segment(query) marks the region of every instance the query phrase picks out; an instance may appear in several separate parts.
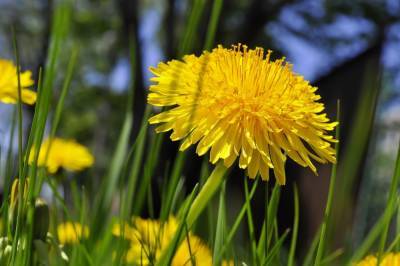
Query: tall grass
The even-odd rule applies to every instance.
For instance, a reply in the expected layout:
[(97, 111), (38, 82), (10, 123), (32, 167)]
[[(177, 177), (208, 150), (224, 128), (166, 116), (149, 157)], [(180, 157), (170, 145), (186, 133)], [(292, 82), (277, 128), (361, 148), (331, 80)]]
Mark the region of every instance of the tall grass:
[[(232, 209), (227, 201), (228, 195), (232, 193), (229, 186), (229, 171), (219, 164), (209, 176), (209, 166), (204, 160), (201, 174), (193, 173), (193, 177), (205, 181), (216, 177), (214, 185), (206, 182), (199, 182), (185, 194), (185, 180), (182, 173), (189, 156), (179, 151), (172, 165), (166, 171), (163, 184), (156, 193), (152, 187), (156, 166), (165, 163), (158, 158), (164, 139), (162, 135), (155, 135), (148, 127), (147, 121), (152, 111), (150, 107), (146, 108), (141, 125), (135, 125), (133, 99), (136, 89), (132, 80), (128, 91), (124, 119), (119, 131), (119, 136), (109, 160), (109, 164), (95, 195), (89, 195), (85, 187), (79, 187), (73, 179), (70, 183), (71, 202), (67, 202), (59, 192), (62, 182), (46, 174), (45, 169), (37, 166), (39, 151), (35, 150), (33, 163), (28, 163), (32, 146), (39, 148), (50, 120), (49, 138), (56, 136), (58, 126), (61, 122), (63, 109), (74, 75), (75, 66), (79, 63), (79, 47), (73, 46), (67, 69), (59, 69), (58, 64), (68, 33), (70, 17), (73, 7), (69, 1), (57, 3), (54, 11), (48, 59), (36, 85), (38, 97), (30, 130), (25, 137), (22, 126), (24, 121), (22, 103), (18, 102), (13, 114), (8, 151), (1, 150), (1, 155), (6, 157), (5, 169), (0, 169), (5, 175), (2, 208), (3, 234), (13, 241), (7, 265), (33, 265), (45, 261), (54, 265), (66, 264), (61, 255), (63, 251), (69, 256), (68, 265), (126, 265), (124, 259), (127, 253), (127, 245), (124, 239), (117, 239), (113, 234), (113, 227), (117, 224), (124, 228), (125, 223), (131, 221), (131, 216), (139, 216), (145, 208), (151, 217), (166, 221), (172, 216), (179, 217), (179, 224), (172, 240), (157, 261), (151, 261), (152, 265), (170, 265), (179, 246), (195, 229), (201, 215), (205, 215), (209, 225), (203, 237), (211, 250), (213, 265), (220, 265), (224, 261), (231, 259), (235, 265), (327, 265), (341, 263), (351, 265), (369, 253), (377, 253), (380, 261), (385, 253), (394, 250), (399, 251), (400, 242), (399, 225), (395, 237), (388, 242), (390, 225), (396, 214), (400, 217), (398, 197), (398, 189), (400, 174), (400, 148), (398, 155), (385, 210), (361, 245), (354, 250), (349, 250), (343, 255), (342, 251), (333, 249), (332, 239), (334, 219), (335, 191), (339, 191), (339, 206), (348, 199), (356, 170), (362, 158), (362, 151), (368, 143), (369, 134), (365, 129), (365, 118), (369, 129), (372, 125), (376, 100), (378, 96), (377, 90), (369, 90), (361, 99), (351, 137), (357, 144), (357, 149), (345, 147), (338, 165), (332, 167), (326, 205), (322, 223), (306, 255), (302, 260), (297, 251), (305, 243), (298, 238), (302, 210), (297, 186), (294, 186), (294, 217), (292, 227), (281, 230), (277, 216), (281, 194), (291, 192), (291, 188), (275, 185), (271, 190), (259, 177), (252, 181), (243, 178), (242, 194), (244, 198), (239, 209)], [(44, 183), (52, 189), (50, 239), (50, 243), (44, 244), (34, 239), (35, 200), (40, 196)], [(196, 33), (202, 21), (202, 16), (206, 8), (206, 1), (194, 0), (179, 49), (179, 56), (192, 52)], [(62, 220), (73, 220), (89, 227), (90, 236), (73, 245), (62, 248), (58, 245), (56, 227)], [(217, 27), (223, 4), (223, 0), (217, 0), (213, 2), (204, 48), (210, 50), (213, 46)], [(10, 203), (9, 199), (13, 176), (18, 176), (18, 206), (15, 228), (9, 222)], [(264, 220), (259, 231), (252, 203), (256, 191), (266, 191), (266, 199), (263, 203)], [(217, 211), (214, 217), (209, 198), (201, 193), (210, 187), (216, 191)], [(54, 83), (58, 75), (65, 77), (59, 98), (54, 102)], [(133, 74), (136, 67), (135, 41), (130, 37), (130, 61)], [(158, 213), (153, 206), (154, 193), (161, 194), (161, 207)], [(15, 61), (19, 65), (18, 36), (14, 35)], [(17, 161), (13, 160), (13, 140), (16, 135), (18, 142)], [(345, 184), (338, 188), (337, 177), (352, 177)], [(140, 128), (136, 139), (131, 140), (133, 126)], [(245, 240), (238, 240), (238, 232), (247, 232)], [(21, 99), (20, 77), (18, 71), (18, 91)], [(27, 195), (24, 194), (25, 182), (29, 178)], [(339, 129), (335, 135), (339, 139)], [(56, 252), (51, 252), (46, 244)], [(117, 201), (118, 208), (113, 207)], [(339, 150), (336, 144), (337, 155)]]

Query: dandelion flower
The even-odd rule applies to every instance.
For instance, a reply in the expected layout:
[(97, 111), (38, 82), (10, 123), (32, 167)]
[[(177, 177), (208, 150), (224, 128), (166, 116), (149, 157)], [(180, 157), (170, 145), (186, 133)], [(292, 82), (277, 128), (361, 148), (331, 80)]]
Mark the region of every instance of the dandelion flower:
[[(400, 265), (400, 253), (389, 253), (385, 255), (384, 255), (381, 260), (379, 266), (391, 266)], [(377, 266), (378, 259), (377, 257), (373, 255), (369, 255), (361, 261), (355, 264), (355, 266)]]
[[(125, 224), (124, 238), (130, 241), (130, 245), (125, 257), (125, 259), (128, 263), (132, 263), (136, 265), (152, 265), (158, 260), (162, 253), (168, 246), (172, 240), (178, 228), (178, 222), (174, 217), (170, 217), (167, 221), (163, 223), (157, 220), (134, 218), (132, 226)], [(194, 259), (195, 265), (204, 266), (212, 266), (212, 255), (209, 249), (200, 238), (190, 233), (189, 233), (176, 250), (171, 265), (176, 266), (191, 265), (191, 263)], [(113, 229), (113, 234), (119, 237), (121, 237), (120, 225), (116, 225)]]
[(316, 168), (311, 159), (321, 163), (336, 162), (335, 152), (330, 143), (337, 141), (326, 132), (333, 130), (338, 123), (329, 121), (324, 111), (324, 105), (319, 102), (320, 97), (316, 92), (317, 88), (312, 86), (301, 76), (292, 71), (292, 66), (285, 62), (284, 58), (274, 61), (270, 60), (271, 50), (265, 54), (262, 48), (249, 49), (244, 45), (239, 45), (229, 49), (219, 46), (211, 52), (205, 51), (201, 56), (189, 55), (183, 57), (183, 61), (173, 60), (150, 69), (155, 76), (151, 79), (154, 83), (150, 88), (148, 99), (150, 105), (170, 108), (150, 118), (150, 124), (160, 124), (156, 129), (157, 133), (172, 130), (170, 138), (174, 141), (182, 140), (180, 151), (186, 150), (190, 146), (197, 143), (196, 153), (201, 156), (210, 151), (210, 161), (214, 164), (223, 159), (225, 167), (230, 167), (239, 156), (239, 167), (247, 170), (249, 177), (254, 179), (259, 172), (264, 180), (269, 180), (269, 169), (273, 169), (276, 178), (279, 184), (285, 184), (285, 161), (288, 156), (303, 167), (308, 167), (316, 174)]
[(66, 223), (59, 224), (57, 228), (57, 232), (59, 243), (64, 245), (65, 244), (74, 244), (79, 242), (79, 239), (83, 238), (87, 238), (89, 235), (89, 228), (86, 226), (81, 225), (80, 223), (74, 222), (64, 222)]
[[(18, 82), (17, 69), (15, 65), (11, 61), (0, 59), (0, 101), (7, 104), (16, 104), (18, 101)], [(29, 70), (24, 72), (20, 73), (20, 81), (22, 101), (23, 102), (30, 105), (34, 104), (36, 101), (36, 92), (26, 89), (28, 87), (33, 86), (34, 82), (31, 77), (32, 74)]]
[[(46, 166), (50, 173), (56, 173), (60, 167), (64, 168), (70, 171), (79, 171), (89, 167), (93, 165), (94, 161), (94, 157), (86, 147), (80, 144), (73, 140), (67, 140), (59, 138), (55, 138), (51, 139), (46, 139), (42, 144), (40, 148), (38, 160), (38, 166)], [(34, 147), (30, 154), (29, 162), (32, 163), (34, 159), (35, 150)]]
[(191, 265), (208, 266), (212, 266), (212, 255), (210, 250), (203, 242), (199, 237), (193, 235), (189, 235), (184, 239), (179, 247), (176, 252), (172, 261), (173, 266)]
[(235, 266), (234, 262), (232, 261), (234, 260), (228, 260), (230, 261), (224, 260), (226, 261), (222, 261), (222, 266)]

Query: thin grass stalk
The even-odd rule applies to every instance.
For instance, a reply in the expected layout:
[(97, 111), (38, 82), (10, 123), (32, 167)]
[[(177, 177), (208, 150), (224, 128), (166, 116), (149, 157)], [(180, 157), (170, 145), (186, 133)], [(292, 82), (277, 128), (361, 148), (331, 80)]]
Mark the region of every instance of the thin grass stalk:
[(214, 43), (215, 36), (221, 12), (223, 5), (223, 0), (214, 0), (212, 9), (211, 16), (208, 26), (205, 43), (204, 46), (204, 50), (209, 50), (213, 47)]
[(185, 161), (185, 154), (181, 152), (178, 152), (170, 178), (170, 180), (168, 183), (167, 193), (166, 195), (165, 202), (162, 206), (161, 210), (160, 219), (164, 221), (167, 219), (171, 212), (173, 197), (175, 193), (175, 190), (181, 176), (181, 174)]
[[(400, 204), (398, 204), (397, 208), (397, 212), (396, 229), (396, 234), (399, 239), (400, 237)], [(395, 244), (395, 249), (397, 252), (400, 251), (400, 242), (397, 242), (397, 244)]]
[[(4, 223), (4, 229), (9, 229), (8, 222), (8, 213), (9, 207), (8, 203), (9, 193), (11, 187), (12, 171), (13, 159), (12, 161), (13, 153), (13, 144), (16, 122), (16, 117), (17, 113), (15, 108), (14, 107), (11, 125), (10, 129), (9, 142), (6, 161), (5, 168), (5, 177), (3, 186), (4, 186), (3, 196), (4, 200), (3, 199), (2, 214), (2, 220)], [(11, 238), (11, 234), (12, 233), (7, 230), (7, 234), (9, 238)]]
[(95, 224), (101, 223), (109, 208), (118, 183), (126, 156), (128, 151), (128, 147), (133, 125), (134, 116), (133, 109), (135, 85), (134, 80), (137, 66), (136, 61), (137, 56), (136, 53), (135, 40), (133, 34), (129, 39), (129, 51), (131, 67), (131, 74), (132, 78), (130, 82), (130, 86), (127, 99), (125, 117), (119, 137), (112, 158), (110, 166), (102, 184), (101, 191), (102, 191), (96, 201), (96, 205), (95, 209), (97, 218), (94, 220)]
[[(49, 139), (54, 139), (59, 123), (67, 94), (68, 94), (78, 55), (78, 50), (77, 46), (74, 46), (71, 55), (70, 59), (68, 63), (67, 69), (60, 96), (56, 106), (55, 113), (52, 122), (50, 132)], [(43, 180), (41, 177), (35, 184), (36, 185), (34, 195), (33, 197), (39, 194), (42, 186)], [(31, 170), (30, 176), (36, 177), (37, 161), (35, 157), (35, 162), (33, 167), (31, 167), (32, 171)], [(51, 146), (51, 142), (47, 149), (45, 161), (47, 162), (50, 150), (52, 145)], [(28, 160), (30, 153), (31, 143), (29, 143), (27, 149), (26, 156)], [(37, 147), (37, 155), (39, 154), (39, 150)], [(35, 146), (38, 147), (40, 146)]]
[[(396, 236), (386, 251), (388, 253), (392, 251), (393, 249), (396, 252), (398, 252), (397, 246), (399, 245), (400, 241), (400, 234), (396, 234)], [(399, 198), (397, 201), (399, 202)], [(398, 206), (400, 206), (399, 203)]]
[[(46, 122), (49, 111), (50, 102), (52, 98), (53, 87), (53, 83), (55, 79), (56, 71), (56, 61), (60, 52), (62, 42), (68, 31), (69, 22), (70, 20), (71, 9), (70, 2), (66, 1), (61, 3), (57, 6), (54, 18), (54, 23), (52, 28), (51, 41), (49, 51), (48, 61), (46, 63), (46, 67), (44, 76), (43, 93), (38, 104), (38, 122), (34, 129), (35, 130), (33, 140), (33, 144), (29, 143), (30, 145), (34, 145), (36, 147), (40, 147), (46, 125)], [(28, 211), (26, 232), (28, 237), (28, 248), (24, 255), (22, 261), (27, 264), (31, 259), (31, 251), (30, 247), (32, 243), (32, 234), (33, 226), (34, 208), (32, 203)], [(30, 202), (34, 202), (34, 198), (36, 197), (35, 189), (37, 189), (37, 195), (40, 190), (40, 186), (37, 185), (36, 170), (39, 151), (37, 148), (34, 162), (32, 166), (34, 173), (30, 178), (30, 186), (28, 186), (28, 198)]]
[(336, 259), (343, 254), (343, 249), (338, 249), (336, 250), (330, 254), (325, 257), (321, 262), (321, 265), (332, 265), (327, 263), (330, 263)]
[(321, 231), (321, 225), (320, 225), (313, 239), (304, 259), (303, 264), (305, 266), (313, 265), (313, 264), (315, 257), (316, 250), (318, 246), (320, 233)]
[(386, 208), (383, 215), (382, 215), (369, 232), (362, 243), (354, 253), (350, 260), (350, 264), (358, 261), (366, 255), (371, 248), (372, 246), (375, 242), (381, 235), (385, 227), (385, 223), (386, 219), (389, 219), (386, 217), (391, 217), (394, 213), (394, 209), (390, 208)]
[(246, 208), (247, 220), (248, 227), (250, 238), (251, 254), (252, 264), (255, 265), (260, 264), (260, 260), (257, 253), (257, 246), (255, 236), (254, 228), (254, 224), (252, 216), (251, 206), (250, 202), (249, 197), (249, 191), (246, 178), (244, 178), (245, 195), (246, 201), (247, 202), (249, 202), (249, 203)]
[(52, 138), (55, 136), (59, 123), (64, 106), (65, 100), (70, 88), (70, 86), (74, 72), (79, 52), (79, 48), (75, 45), (72, 50), (70, 60), (69, 60), (66, 73), (59, 100), (58, 100), (53, 119), (49, 137)]
[(296, 246), (298, 234), (299, 220), (299, 201), (298, 190), (296, 184), (295, 184), (293, 189), (294, 191), (294, 214), (293, 229), (291, 243), (289, 253), (288, 266), (294, 266), (295, 254), (296, 250)]
[(37, 97), (31, 128), (29, 134), (27, 143), (24, 156), (25, 158), (24, 168), (23, 170), (23, 174), (25, 177), (28, 171), (28, 175), (28, 176), (32, 176), (34, 175), (30, 172), (29, 171), (36, 166), (36, 161), (34, 166), (29, 167), (29, 158), (31, 153), (31, 149), (35, 139), (35, 135), (38, 129), (39, 114), (41, 109), (41, 104), (43, 99), (42, 86), (42, 70), (40, 67), (39, 71), (37, 87)]
[(222, 248), (225, 239), (226, 229), (226, 209), (225, 200), (226, 194), (225, 196), (226, 186), (226, 181), (222, 184), (221, 189), (219, 195), (219, 203), (217, 221), (217, 225), (215, 233), (215, 237), (213, 249), (213, 265), (215, 266), (219, 266), (221, 262), (217, 260), (217, 256), (220, 252)]
[(235, 220), (233, 225), (227, 235), (226, 241), (225, 242), (220, 252), (217, 257), (217, 261), (221, 260), (225, 252), (232, 241), (246, 213), (247, 208), (250, 203), (250, 202), (254, 195), (259, 181), (257, 178), (253, 184), (253, 185), (248, 198), (243, 205), (238, 215)]
[(181, 57), (186, 54), (190, 52), (192, 49), (195, 37), (196, 29), (197, 29), (200, 22), (201, 15), (203, 12), (205, 5), (206, 0), (194, 0), (194, 3), (189, 17), (187, 26), (185, 30), (185, 33), (181, 42), (181, 44), (178, 51), (178, 56)]
[(266, 232), (265, 230), (266, 238), (266, 243), (265, 241), (266, 249), (266, 253), (268, 254), (269, 245), (270, 245), (272, 239), (274, 227), (274, 224), (277, 213), (280, 197), (280, 187), (281, 186), (276, 183), (272, 192), (271, 197), (268, 203), (268, 207), (266, 223)]
[(162, 138), (158, 137), (158, 134), (152, 136), (149, 146), (150, 147), (147, 154), (143, 169), (143, 178), (141, 178), (140, 188), (137, 192), (133, 209), (133, 214), (138, 215), (141, 211), (145, 202), (147, 193), (150, 188), (151, 190), (151, 182), (159, 155), (159, 152), (155, 152), (160, 150), (162, 142), (161, 143)]
[[(319, 241), (315, 260), (314, 265), (316, 266), (321, 264), (321, 261), (324, 254), (326, 242), (326, 233), (329, 220), (330, 220), (331, 214), (332, 203), (334, 194), (336, 180), (337, 172), (337, 164), (334, 164), (332, 167), (328, 194), (327, 201), (325, 209), (324, 216), (321, 228)], [(336, 159), (339, 160), (339, 141), (335, 145)], [(338, 100), (337, 107), (337, 121), (340, 121), (340, 103)], [(338, 141), (340, 134), (340, 124), (336, 128), (336, 138)]]
[(22, 100), (22, 93), (20, 75), (20, 61), (19, 57), (18, 44), (13, 26), (11, 29), (13, 42), (14, 54), (16, 61), (17, 82), (18, 92), (17, 110), (18, 142), (18, 176), (20, 181), (18, 184), (18, 198), (17, 215), (15, 233), (12, 244), (12, 254), (10, 258), (13, 263), (18, 250), (21, 250), (22, 256), (24, 253), (23, 249), (18, 249), (17, 244), (22, 238), (21, 234), (22, 230), (23, 217), (22, 215), (27, 205), (26, 199), (23, 199), (24, 190), (25, 184), (25, 178), (23, 175), (23, 133)]
[[(57, 183), (53, 180), (48, 180), (48, 184), (49, 184), (55, 198), (62, 208), (62, 210), (65, 215), (67, 220), (69, 221), (73, 221), (73, 216), (70, 212), (63, 198), (59, 193), (57, 187)], [(90, 265), (94, 265), (93, 262), (92, 258), (91, 258), (87, 249), (82, 243), (79, 239), (78, 243), (75, 244), (83, 253), (84, 254), (88, 264)], [(78, 235), (75, 226), (73, 226), (76, 235)], [(58, 237), (56, 234), (56, 238)], [(84, 226), (84, 224), (81, 225)]]
[(103, 184), (103, 192), (105, 193), (100, 193), (101, 198), (100, 199), (98, 205), (96, 209), (103, 213), (110, 206), (114, 193), (117, 183), (119, 177), (121, 172), (123, 163), (127, 153), (127, 147), (128, 145), (133, 123), (133, 115), (131, 111), (127, 111), (122, 128), (112, 159), (108, 172), (105, 178), (104, 177), (105, 182)]
[(182, 238), (182, 233), (184, 228), (186, 227), (190, 229), (190, 225), (187, 221), (188, 216), (190, 212), (191, 207), (195, 199), (198, 189), (198, 184), (196, 184), (196, 185), (189, 196), (188, 199), (182, 207), (183, 207), (182, 212), (182, 216), (178, 218), (180, 218), (180, 222), (176, 232), (172, 240), (169, 244), (166, 249), (161, 255), (159, 260), (157, 261), (156, 266), (164, 266), (171, 265), (174, 253), (183, 239)]
[(340, 189), (336, 188), (332, 221), (333, 225), (327, 233), (327, 237), (330, 241), (337, 230), (341, 230), (340, 224), (343, 219), (338, 218), (345, 216), (345, 220), (350, 214), (346, 211), (343, 215), (343, 210), (348, 210), (349, 201), (352, 196), (357, 175), (359, 170), (362, 166), (364, 156), (369, 144), (371, 134), (376, 112), (376, 108), (380, 90), (380, 66), (378, 60), (367, 62), (363, 76), (362, 89), (362, 93), (357, 103), (352, 126), (349, 134), (347, 143), (352, 144), (343, 147), (341, 164), (338, 167), (338, 176), (341, 176), (340, 183)]
[(223, 164), (223, 162), (218, 162), (213, 171), (202, 188), (197, 196), (194, 200), (190, 208), (187, 219), (188, 226), (191, 227), (197, 219), (208, 203), (214, 195), (217, 190), (219, 189), (224, 179), (227, 169)]
[[(266, 266), (268, 265), (272, 265), (272, 261), (277, 255), (282, 247), (283, 244), (287, 236), (290, 231), (288, 228), (284, 233), (278, 240), (276, 243), (271, 249), (268, 255), (269, 256), (266, 256), (262, 264), (260, 264)], [(275, 262), (274, 264), (276, 265)]]
[[(189, 197), (182, 205), (179, 211), (179, 216), (180, 220), (185, 222), (187, 227), (191, 228), (211, 199), (215, 193), (220, 187), (224, 179), (227, 169), (223, 164), (223, 162), (219, 162), (214, 169), (210, 176), (207, 180), (205, 184), (195, 198), (193, 193)], [(174, 235), (173, 240), (168, 246), (166, 250), (162, 252), (160, 261), (156, 264), (159, 266), (164, 265), (170, 265), (173, 250), (180, 244), (182, 240), (181, 235), (181, 231), (177, 230)]]
[(389, 209), (389, 211), (384, 214), (384, 228), (381, 236), (379, 248), (378, 263), (378, 265), (380, 261), (384, 252), (385, 247), (391, 219), (393, 214), (395, 210), (398, 191), (400, 175), (400, 144), (399, 142), (397, 157), (396, 161), (395, 168), (391, 184), (389, 195), (387, 202), (387, 209)]
[(269, 190), (270, 190), (269, 186), (269, 182), (266, 182), (265, 190), (265, 194), (264, 215), (264, 219), (263, 224), (261, 230), (261, 234), (258, 243), (257, 250), (259, 257), (263, 259), (268, 256), (269, 250), (269, 245), (267, 244), (267, 240), (269, 236), (266, 231), (266, 229), (268, 226), (269, 215), (268, 210), (270, 201), (269, 196)]
[(148, 125), (147, 120), (149, 116), (150, 112), (150, 108), (151, 107), (147, 106), (137, 140), (137, 147), (136, 147), (133, 159), (132, 166), (128, 180), (127, 191), (125, 200), (123, 202), (123, 206), (126, 206), (123, 209), (123, 215), (124, 219), (128, 219), (132, 212), (133, 199), (135, 195), (136, 189), (136, 185), (141, 164), (146, 140), (147, 126)]

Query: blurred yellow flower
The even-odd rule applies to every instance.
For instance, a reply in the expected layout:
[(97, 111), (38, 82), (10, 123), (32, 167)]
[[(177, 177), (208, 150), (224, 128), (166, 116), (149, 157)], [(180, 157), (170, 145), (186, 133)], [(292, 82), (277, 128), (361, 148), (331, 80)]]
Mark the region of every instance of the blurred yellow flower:
[(269, 169), (272, 168), (279, 184), (285, 184), (285, 173), (284, 164), (288, 156), (303, 167), (308, 167), (316, 174), (316, 168), (311, 159), (321, 163), (336, 162), (335, 151), (330, 144), (337, 141), (326, 132), (335, 129), (337, 122), (330, 122), (324, 112), (324, 105), (319, 102), (320, 96), (314, 92), (318, 89), (312, 86), (301, 76), (293, 72), (291, 64), (285, 63), (284, 58), (274, 61), (270, 60), (271, 50), (265, 54), (262, 48), (250, 49), (240, 44), (229, 50), (220, 46), (211, 52), (206, 51), (200, 56), (188, 55), (183, 57), (183, 61), (173, 60), (166, 63), (159, 63), (158, 67), (149, 69), (156, 76), (151, 79), (155, 83), (150, 88), (148, 99), (149, 104), (160, 107), (170, 107), (170, 109), (157, 114), (149, 119), (150, 124), (162, 124), (155, 128), (157, 132), (173, 131), (170, 138), (174, 141), (183, 140), (179, 150), (185, 150), (190, 146), (197, 143), (196, 151), (200, 156), (210, 151), (210, 161), (214, 164), (222, 159), (226, 167), (230, 167), (239, 156), (239, 167), (247, 170), (249, 177), (254, 179), (259, 172), (264, 180), (269, 180)]
[(58, 239), (60, 244), (74, 244), (79, 242), (79, 239), (83, 238), (87, 238), (89, 235), (89, 229), (87, 226), (83, 226), (79, 223), (75, 222), (66, 222), (58, 225), (57, 230)]
[[(17, 103), (18, 99), (18, 82), (17, 69), (13, 62), (8, 60), (0, 59), (0, 101), (7, 104), (13, 104)], [(20, 81), (22, 101), (23, 102), (31, 105), (35, 103), (37, 97), (36, 92), (25, 88), (32, 86), (34, 82), (31, 77), (32, 74), (29, 70), (24, 72), (20, 72)]]
[(235, 265), (233, 261), (231, 261), (233, 260), (227, 261), (226, 260), (222, 262), (222, 266), (234, 266)]
[[(93, 165), (94, 161), (94, 157), (86, 147), (80, 144), (73, 140), (67, 140), (59, 138), (53, 138), (44, 140), (40, 148), (38, 160), (38, 166), (46, 166), (50, 173), (56, 173), (60, 167), (64, 168), (70, 171), (79, 171), (89, 167)], [(35, 148), (33, 148), (30, 154), (29, 162), (32, 163), (34, 159)]]
[[(400, 265), (400, 253), (387, 253), (389, 254), (385, 254), (381, 259), (379, 266), (395, 266)], [(361, 261), (355, 264), (355, 266), (377, 266), (377, 264), (378, 260), (376, 256), (372, 255), (369, 255)]]
[[(178, 227), (178, 222), (174, 217), (170, 217), (166, 222), (162, 223), (158, 220), (154, 220), (138, 218), (134, 218), (132, 226), (125, 224), (124, 238), (130, 241), (130, 247), (126, 254), (125, 258), (127, 262), (142, 265), (152, 265), (159, 257), (168, 246), (174, 235)], [(195, 260), (195, 265), (204, 266), (212, 266), (212, 255), (209, 249), (200, 238), (190, 233), (189, 233), (177, 249), (172, 261), (172, 266), (176, 266), (191, 265), (191, 260)], [(113, 227), (113, 234), (120, 237), (121, 233), (120, 227), (118, 224)]]
[[(387, 253), (389, 254), (385, 254), (381, 259), (379, 266), (399, 266), (400, 264), (400, 253)], [(378, 261), (377, 257), (373, 255), (369, 255), (361, 261), (355, 264), (355, 266), (377, 266)]]

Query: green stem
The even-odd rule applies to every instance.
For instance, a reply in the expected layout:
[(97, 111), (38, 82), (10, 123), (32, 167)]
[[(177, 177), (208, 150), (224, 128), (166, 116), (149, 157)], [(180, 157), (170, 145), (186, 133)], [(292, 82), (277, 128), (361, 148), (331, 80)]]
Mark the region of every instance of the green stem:
[[(335, 185), (337, 173), (337, 163), (332, 166), (331, 176), (330, 179), (329, 188), (326, 205), (322, 224), (321, 229), (317, 251), (314, 265), (316, 266), (320, 265), (324, 255), (327, 241), (326, 237), (328, 228), (328, 223), (331, 216), (331, 212), (335, 190)], [(340, 121), (340, 103), (338, 100), (337, 105), (337, 120)], [(337, 142), (335, 146), (336, 157), (338, 161), (339, 151), (339, 142)], [(340, 128), (339, 124), (336, 128), (336, 140), (338, 140), (340, 136)]]
[(220, 161), (216, 166), (204, 185), (195, 199), (189, 211), (187, 218), (187, 222), (189, 229), (197, 219), (206, 206), (223, 182), (225, 173), (226, 173), (227, 169)]

